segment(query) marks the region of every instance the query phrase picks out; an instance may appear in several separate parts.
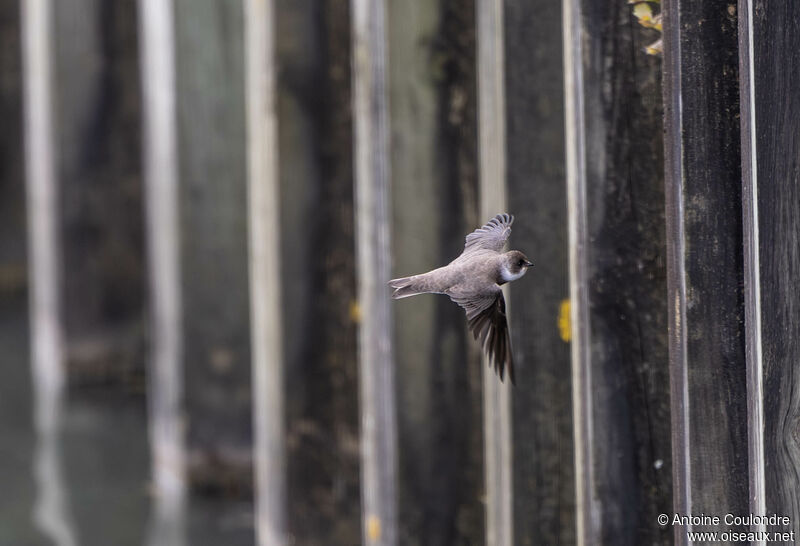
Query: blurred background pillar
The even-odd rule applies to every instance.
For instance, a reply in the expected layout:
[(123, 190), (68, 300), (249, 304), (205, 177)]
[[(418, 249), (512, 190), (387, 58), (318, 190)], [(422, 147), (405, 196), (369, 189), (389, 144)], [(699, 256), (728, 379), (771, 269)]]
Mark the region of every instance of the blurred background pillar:
[[(463, 249), (465, 235), (483, 223), (478, 215), (477, 190), (474, 0), (411, 0), (388, 3), (389, 104), (391, 117), (391, 149), (393, 278), (430, 270), (452, 261)], [(396, 348), (399, 473), (399, 543), (436, 546), (484, 541), (483, 471), (480, 351), (467, 331), (463, 310), (444, 296), (426, 295), (392, 302)]]
[[(506, 176), (505, 67), (503, 0), (478, 0), (476, 12), (477, 32), (478, 98), (479, 174), (481, 224), (507, 208)], [(511, 411), (511, 383), (509, 379), (502, 383), (484, 356), (483, 369), (484, 445), (484, 468), (486, 491), (486, 543), (491, 546), (509, 546), (514, 544), (513, 513)], [(506, 288), (507, 315), (513, 309)]]
[(143, 331), (146, 279), (143, 245), (141, 103), (139, 55), (137, 33), (137, 4), (135, 0), (65, 0), (54, 4), (55, 86), (58, 126), (58, 172), (63, 184), (60, 200), (60, 237), (63, 245), (65, 338), (70, 387), (80, 390), (80, 404), (92, 403), (83, 394), (91, 388), (110, 383), (121, 392), (141, 391)]
[[(179, 0), (175, 1), (176, 27), (177, 120), (178, 127), (180, 176), (182, 282), (184, 290), (185, 367), (188, 459), (187, 472), (194, 492), (193, 501), (216, 491), (231, 497), (249, 497), (252, 476), (250, 451), (252, 430), (251, 411), (250, 305), (248, 284), (247, 141), (245, 90), (245, 46), (243, 37), (245, 21), (243, 1)], [(204, 518), (215, 519), (214, 510), (207, 510)], [(201, 535), (210, 531), (197, 528)]]
[(253, 477), (253, 394), (251, 358), (251, 288), (248, 282), (248, 151), (245, 79), (245, 3), (241, 0), (176, 0), (175, 5), (176, 111), (180, 180), (179, 186), (183, 304), (187, 478), (191, 494), (188, 538), (192, 544), (203, 539), (227, 543), (253, 540), (251, 525), (225, 523), (233, 520), (244, 522), (252, 507)]
[(175, 35), (172, 0), (140, 0), (139, 11), (143, 105), (143, 139), (146, 228), (150, 286), (150, 353), (148, 359), (148, 395), (153, 484), (155, 494), (149, 541), (153, 545), (182, 545), (185, 541), (186, 492), (183, 399), (183, 357), (182, 290), (180, 261), (178, 165), (175, 70)]
[(385, 0), (353, 0), (351, 4), (352, 29), (354, 146), (356, 242), (359, 331), (359, 371), (361, 415), (362, 485), (362, 530), (364, 543), (392, 546), (398, 543), (397, 523), (397, 426), (391, 302), (386, 285), (391, 273), (390, 158), (390, 136), (387, 79), (387, 17)]
[(281, 227), (280, 271), (281, 275), (283, 347), (286, 392), (285, 405), (287, 479), (287, 526), (290, 539), (304, 545), (355, 544), (361, 541), (359, 416), (357, 343), (358, 312), (356, 304), (353, 160), (353, 129), (351, 121), (351, 13), (349, 0), (276, 0), (275, 5), (275, 35), (277, 82), (277, 100)]
[(287, 542), (286, 527), (284, 416), (283, 335), (281, 310), (280, 245), (280, 213), (278, 187), (278, 154), (276, 102), (275, 28), (274, 3), (270, 0), (245, 1), (246, 86), (248, 130), (248, 164), (251, 307), (251, 332), (253, 360), (253, 406), (256, 521), (256, 541), (261, 546), (279, 546)]
[(82, 542), (117, 543), (125, 537), (142, 542), (149, 503), (145, 484), (151, 475), (147, 440), (144, 355), (146, 310), (146, 271), (143, 241), (141, 97), (136, 0), (65, 0), (53, 3), (54, 85), (57, 125), (58, 175), (61, 187), (59, 202), (59, 238), (63, 251), (63, 303), (65, 353), (69, 402), (64, 414), (63, 441), (65, 473), (71, 490), (70, 504)]
[(24, 117), (23, 70), (21, 1), (0, 2), (0, 35), (3, 45), (0, 60), (0, 119), (4, 120), (0, 140), (0, 291), (0, 354), (4, 355), (3, 365), (0, 369), (0, 419), (4, 434), (0, 436), (0, 477), (6, 493), (0, 500), (0, 542), (15, 544), (31, 541), (31, 537), (42, 536), (32, 515), (37, 492), (31, 465), (34, 458), (36, 439), (32, 393), (33, 372), (30, 357), (32, 347), (29, 331), (30, 304), (28, 300), (27, 233)]
[(583, 51), (580, 0), (564, 0), (562, 16), (563, 20), (566, 160), (566, 172), (569, 248), (570, 323), (575, 477), (576, 529), (576, 544), (583, 546), (595, 543), (594, 516), (597, 508), (592, 489), (593, 467), (593, 455), (590, 395), (591, 368), (589, 364), (590, 340), (588, 326), (587, 261), (584, 249), (587, 241), (586, 212), (586, 169), (585, 150), (586, 144), (584, 100)]
[(29, 297), (29, 312), (34, 419), (37, 435), (34, 470), (38, 489), (34, 517), (39, 529), (58, 546), (72, 546), (77, 544), (77, 538), (67, 511), (67, 500), (62, 473), (60, 423), (64, 409), (65, 383), (61, 305), (61, 264), (58, 231), (58, 190), (56, 176), (55, 128), (53, 110), (52, 12), (50, 0), (33, 0), (22, 4), (21, 15), (24, 94), (24, 109), (28, 235), (30, 292)]
[(562, 43), (562, 3), (549, 0), (507, 0), (504, 4), (506, 75), (507, 192), (508, 210), (515, 218), (510, 244), (526, 253), (534, 265), (522, 281), (509, 284), (512, 304), (509, 316), (517, 375), (512, 402), (513, 438), (514, 540), (517, 545), (568, 544), (575, 542), (575, 505), (571, 389), (567, 220), (565, 168), (563, 50)]

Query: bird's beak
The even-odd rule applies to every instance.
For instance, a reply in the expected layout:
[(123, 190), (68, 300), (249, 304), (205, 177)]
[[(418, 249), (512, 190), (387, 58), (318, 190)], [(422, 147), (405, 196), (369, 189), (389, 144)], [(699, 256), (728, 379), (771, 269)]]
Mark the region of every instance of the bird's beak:
[(533, 263), (529, 261), (526, 261), (524, 265), (527, 267), (532, 267), (533, 265)]

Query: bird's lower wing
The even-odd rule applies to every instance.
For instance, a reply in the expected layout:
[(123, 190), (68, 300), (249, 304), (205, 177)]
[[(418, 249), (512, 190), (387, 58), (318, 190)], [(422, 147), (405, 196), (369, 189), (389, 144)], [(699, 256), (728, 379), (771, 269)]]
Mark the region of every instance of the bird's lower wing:
[(504, 377), (504, 372), (507, 368), (512, 384), (515, 384), (514, 370), (509, 331), (504, 297), (499, 285), (494, 293), (483, 297), (455, 297), (451, 295), (451, 299), (463, 308), (466, 313), (469, 327), (475, 338), (479, 340), (489, 359), (489, 364), (493, 366), (502, 381)]

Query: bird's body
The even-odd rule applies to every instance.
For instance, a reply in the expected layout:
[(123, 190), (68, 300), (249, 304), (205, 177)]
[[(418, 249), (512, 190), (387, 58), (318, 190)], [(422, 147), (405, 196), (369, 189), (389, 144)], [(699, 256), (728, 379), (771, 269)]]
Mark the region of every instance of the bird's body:
[(520, 251), (501, 252), (510, 233), (513, 216), (502, 214), (496, 216), (482, 227), (468, 235), (463, 253), (447, 265), (426, 273), (392, 280), (388, 284), (395, 289), (393, 298), (398, 299), (425, 293), (446, 294), (466, 311), (470, 327), (476, 339), (479, 338), (502, 380), (504, 369), (508, 369), (513, 384), (514, 372), (504, 300), (501, 284), (521, 278), (532, 264)]
[(501, 275), (501, 262), (504, 261), (503, 255), (492, 251), (481, 251), (465, 257), (461, 255), (447, 265), (425, 273), (390, 282), (394, 283), (405, 280), (409, 281), (394, 297), (398, 299), (424, 293), (445, 294), (452, 297), (468, 298), (485, 293), (486, 287), (495, 284), (499, 286), (505, 282)]

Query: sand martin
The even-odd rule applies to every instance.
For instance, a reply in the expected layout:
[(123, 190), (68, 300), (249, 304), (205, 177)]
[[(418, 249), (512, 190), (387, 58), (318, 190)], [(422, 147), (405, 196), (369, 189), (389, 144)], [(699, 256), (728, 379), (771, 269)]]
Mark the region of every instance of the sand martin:
[(506, 214), (498, 214), (485, 225), (466, 236), (466, 243), (463, 253), (446, 266), (421, 274), (392, 280), (387, 284), (395, 289), (392, 298), (398, 299), (426, 293), (445, 294), (465, 310), (470, 330), (479, 341), (502, 381), (506, 367), (512, 384), (515, 382), (513, 362), (505, 303), (501, 285), (521, 278), (532, 264), (521, 251), (501, 252), (511, 232), (513, 216)]

